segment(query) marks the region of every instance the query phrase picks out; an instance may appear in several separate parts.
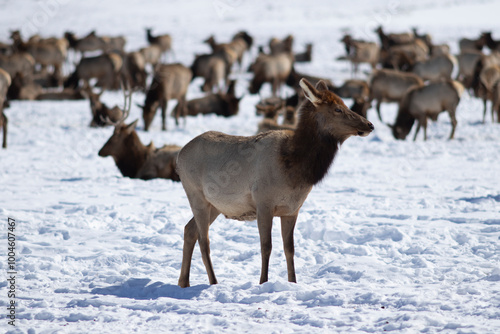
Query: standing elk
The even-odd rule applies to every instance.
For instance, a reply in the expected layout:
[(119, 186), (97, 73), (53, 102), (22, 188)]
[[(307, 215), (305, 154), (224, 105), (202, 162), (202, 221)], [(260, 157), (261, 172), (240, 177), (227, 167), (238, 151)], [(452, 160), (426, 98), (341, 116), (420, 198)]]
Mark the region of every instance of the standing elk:
[(146, 35), (148, 42), (152, 45), (158, 45), (160, 48), (162, 54), (164, 54), (167, 52), (171, 51), (172, 47), (172, 38), (169, 34), (159, 35), (156, 36), (152, 35), (152, 29), (147, 27), (146, 31)]
[(65, 32), (64, 36), (68, 42), (70, 48), (76, 52), (80, 52), (83, 58), (85, 52), (91, 52), (101, 50), (103, 49), (103, 41), (96, 35), (95, 31), (91, 31), (89, 34), (82, 38), (77, 38), (75, 34), (71, 32)]
[[(207, 114), (214, 114), (225, 117), (230, 117), (236, 115), (239, 110), (239, 103), (242, 97), (238, 98), (235, 95), (235, 81), (232, 80), (226, 93), (209, 94), (203, 97), (187, 101), (185, 106), (186, 108), (186, 115), (193, 116), (200, 114), (206, 115)], [(173, 114), (181, 114), (177, 109), (181, 107), (179, 104), (173, 109)]]
[(177, 99), (178, 103), (177, 113), (174, 114), (176, 125), (179, 125), (178, 116), (186, 116), (186, 95), (188, 87), (192, 77), (192, 73), (190, 69), (181, 64), (177, 63), (158, 66), (156, 70), (151, 84), (146, 94), (144, 105), (137, 105), (143, 109), (144, 129), (148, 131), (158, 108), (161, 107), (162, 113), (162, 130), (166, 130), (166, 116), (168, 101), (171, 99)]
[(435, 56), (427, 60), (418, 62), (413, 66), (412, 72), (416, 74), (424, 80), (428, 80), (435, 81), (441, 79), (451, 79), (451, 75), (453, 71), (454, 67), (457, 62), (456, 58), (453, 55), (447, 54), (445, 55)]
[(141, 52), (132, 52), (122, 54), (123, 64), (121, 70), (121, 77), (129, 84), (132, 89), (139, 89), (144, 91), (146, 88), (147, 73), (145, 68), (146, 64), (145, 58)]
[(395, 124), (392, 126), (392, 131), (395, 138), (404, 140), (411, 130), (416, 119), (418, 123), (414, 138), (415, 141), (421, 126), (424, 130), (424, 140), (427, 140), (427, 119), (430, 118), (434, 121), (436, 121), (440, 112), (447, 111), (451, 120), (452, 128), (449, 139), (453, 139), (457, 123), (455, 115), (457, 107), (464, 89), (463, 85), (457, 81), (450, 80), (443, 82), (437, 82), (431, 83), (425, 86), (415, 86), (410, 89), (403, 98), (400, 104)]
[(293, 44), (294, 38), (292, 35), (288, 35), (285, 39), (281, 40), (277, 38), (271, 38), (269, 42), (270, 54), (275, 55), (282, 53), (286, 53), (291, 54), (293, 49)]
[(373, 100), (377, 100), (376, 108), (379, 119), (382, 121), (380, 107), (382, 102), (399, 102), (406, 93), (409, 88), (413, 86), (421, 86), (424, 84), (422, 79), (415, 74), (402, 72), (388, 69), (382, 69), (375, 72), (371, 79), (370, 86), (370, 104)]
[(128, 125), (124, 125), (124, 121), (128, 114), (130, 109), (126, 109), (122, 118), (117, 122), (110, 122), (108, 118), (108, 124), (115, 126), (113, 134), (100, 150), (97, 154), (102, 157), (112, 156), (116, 165), (124, 177), (135, 178), (147, 180), (158, 178), (170, 179), (174, 181), (180, 181), (179, 177), (176, 171), (176, 159), (181, 147), (174, 145), (165, 145), (160, 148), (156, 148), (152, 142), (147, 146), (143, 145), (138, 136), (135, 130), (138, 120), (135, 121)]
[(374, 31), (378, 34), (383, 51), (384, 50), (388, 50), (391, 46), (402, 45), (407, 44), (412, 42), (415, 40), (415, 36), (411, 33), (395, 33), (385, 34), (381, 25)]
[(15, 31), (10, 34), (15, 48), (18, 52), (26, 52), (32, 55), (35, 60), (35, 63), (41, 65), (41, 71), (44, 72), (48, 66), (53, 66), (53, 76), (57, 79), (58, 85), (62, 83), (62, 67), (67, 55), (68, 44), (67, 40), (63, 38), (59, 39), (36, 40), (25, 42), (22, 39), (19, 31)]
[(260, 54), (253, 65), (253, 71), (254, 75), (250, 83), (249, 92), (252, 94), (257, 94), (264, 83), (270, 83), (272, 87), (271, 87), (273, 96), (276, 96), (278, 90), (284, 82), (285, 83), (292, 70), (293, 64), (293, 54), (283, 52), (276, 55), (272, 55)]
[(486, 43), (486, 38), (484, 34), (481, 34), (480, 38), (474, 39), (463, 38), (459, 40), (459, 44), (460, 52), (463, 52), (472, 50), (477, 51), (481, 51), (485, 45)]
[(149, 64), (153, 66), (153, 69), (160, 61), (162, 52), (160, 47), (155, 44), (153, 44), (146, 47), (140, 49), (139, 51), (142, 55), (144, 58), (146, 64)]
[(297, 72), (294, 66), (292, 66), (290, 73), (285, 83), (288, 86), (292, 88), (298, 93), (302, 92), (302, 90), (300, 85), (300, 81), (303, 77), (304, 78), (312, 84), (315, 85), (318, 81), (323, 81), (327, 84), (328, 88), (332, 91), (334, 91), (335, 87), (332, 82), (328, 79), (309, 75)]
[(209, 226), (222, 212), (227, 218), (246, 221), (257, 219), (260, 238), (262, 262), (260, 283), (268, 282), (269, 260), (272, 248), (271, 237), (273, 217), (281, 217), (282, 234), (289, 282), (296, 282), (294, 263), (294, 251), (293, 232), (299, 211), (313, 186), (324, 178), (341, 144), (351, 136), (367, 136), (374, 128), (370, 122), (349, 110), (338, 96), (329, 91), (324, 83), (320, 82), (314, 87), (305, 79), (300, 82), (307, 100), (301, 105), (299, 122), (295, 131), (270, 131), (249, 137), (232, 136), (217, 132), (207, 132), (190, 141), (179, 153), (177, 160), (177, 170), (194, 215), (185, 227), (182, 265), (178, 283), (180, 287), (188, 287), (192, 255), (196, 241), (198, 241), (210, 284), (217, 284), (210, 256)]
[(33, 81), (33, 77), (31, 76), (25, 77), (20, 71), (14, 75), (16, 76), (11, 77), (11, 83), (7, 93), (8, 100), (35, 100), (38, 95), (42, 93), (42, 86)]
[(7, 136), (8, 120), (6, 116), (3, 111), (6, 104), (6, 97), (8, 89), (11, 83), (11, 78), (9, 74), (4, 70), (0, 67), (0, 127), (2, 127), (3, 135), (2, 148), (7, 148)]
[(121, 56), (115, 53), (108, 54), (103, 54), (98, 56), (82, 58), (74, 71), (67, 79), (64, 83), (64, 88), (78, 88), (80, 80), (88, 81), (93, 78), (97, 78), (97, 85), (103, 88), (115, 88), (116, 84), (119, 80), (119, 74), (123, 64)]
[(0, 67), (9, 73), (10, 77), (13, 78), (17, 73), (21, 73), (26, 78), (34, 76), (35, 59), (29, 54), (24, 52), (22, 53), (17, 53), (9, 55), (0, 55)]
[(358, 71), (359, 64), (364, 63), (370, 64), (374, 70), (380, 58), (380, 48), (376, 43), (363, 41), (359, 40), (355, 40), (349, 35), (345, 35), (341, 41), (345, 44), (346, 56), (338, 57), (339, 60), (346, 59), (350, 61), (352, 65), (351, 72), (352, 76), (356, 75)]
[(196, 55), (191, 68), (193, 81), (196, 77), (201, 77), (205, 79), (205, 81), (201, 88), (202, 91), (207, 92), (213, 92), (216, 87), (219, 92), (222, 90), (222, 86), (226, 85), (229, 75), (229, 65), (221, 55), (216, 53), (217, 54), (208, 54)]

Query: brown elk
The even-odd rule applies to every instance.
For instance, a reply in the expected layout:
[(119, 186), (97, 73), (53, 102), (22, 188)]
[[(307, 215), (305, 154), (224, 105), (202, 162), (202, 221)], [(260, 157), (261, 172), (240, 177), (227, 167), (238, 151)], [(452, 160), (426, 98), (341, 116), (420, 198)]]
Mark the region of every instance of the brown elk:
[(323, 81), (327, 84), (328, 88), (332, 91), (334, 91), (335, 87), (332, 82), (328, 79), (309, 75), (297, 72), (294, 66), (292, 66), (290, 73), (286, 80), (286, 85), (294, 89), (297, 93), (302, 92), (302, 90), (300, 86), (300, 81), (303, 77), (304, 78), (312, 84), (315, 85), (318, 81)]
[(349, 35), (345, 35), (341, 41), (345, 44), (346, 55), (338, 58), (340, 60), (346, 59), (350, 61), (352, 65), (351, 73), (353, 76), (357, 74), (358, 70), (359, 64), (364, 63), (370, 64), (374, 70), (380, 58), (380, 48), (376, 43), (363, 41), (359, 40), (355, 40)]
[(146, 63), (147, 64), (151, 64), (154, 68), (160, 61), (162, 52), (160, 47), (155, 44), (153, 44), (146, 47), (140, 49), (139, 51), (142, 55), (143, 56)]
[(42, 86), (34, 82), (32, 76), (25, 77), (21, 72), (17, 72), (15, 76), (11, 78), (11, 83), (7, 93), (7, 98), (10, 100), (35, 100), (39, 94), (43, 92)]
[(14, 31), (11, 35), (15, 49), (19, 52), (26, 52), (32, 55), (36, 63), (41, 65), (42, 72), (49, 66), (53, 66), (53, 74), (60, 84), (62, 81), (62, 67), (67, 55), (68, 43), (66, 39), (51, 39), (45, 40), (24, 42), (22, 39), (19, 31)]
[(158, 45), (160, 48), (162, 53), (165, 53), (171, 51), (172, 47), (172, 38), (169, 34), (159, 35), (156, 36), (152, 35), (152, 29), (148, 28), (146, 30), (146, 35), (148, 42), (152, 45)]
[(88, 81), (93, 78), (97, 78), (97, 85), (103, 88), (115, 88), (117, 82), (119, 82), (119, 74), (123, 64), (121, 56), (115, 53), (111, 53), (109, 54), (103, 54), (98, 56), (82, 58), (74, 71), (67, 79), (64, 83), (64, 88), (77, 88), (81, 79), (85, 81)]
[(37, 94), (36, 100), (81, 100), (87, 98), (82, 94), (84, 94), (80, 88), (74, 89), (70, 88), (66, 88), (61, 91), (44, 91), (38, 95)]
[(381, 44), (383, 50), (387, 50), (391, 47), (397, 45), (401, 45), (413, 42), (415, 40), (415, 36), (411, 33), (395, 33), (385, 34), (381, 25), (374, 31), (378, 34)]
[[(206, 115), (207, 114), (214, 114), (225, 117), (230, 117), (236, 115), (239, 110), (239, 103), (242, 97), (238, 98), (235, 95), (235, 81), (232, 80), (226, 93), (209, 94), (203, 97), (187, 101), (185, 106), (187, 110), (186, 115), (193, 116), (200, 114)], [(181, 114), (177, 109), (181, 107), (179, 104), (173, 109), (173, 114)]]
[(181, 64), (177, 63), (158, 66), (156, 70), (151, 84), (146, 94), (144, 105), (139, 105), (143, 110), (144, 127), (147, 132), (152, 122), (158, 108), (161, 107), (162, 113), (162, 130), (166, 130), (166, 120), (167, 104), (170, 99), (177, 99), (179, 105), (175, 117), (176, 125), (180, 124), (178, 120), (179, 116), (185, 116), (186, 112), (186, 95), (188, 87), (192, 77), (192, 73), (190, 69)]
[(292, 35), (288, 35), (285, 39), (281, 40), (277, 38), (271, 38), (269, 42), (270, 53), (273, 55), (278, 55), (276, 54), (284, 53), (291, 54), (293, 49), (293, 44), (294, 38)]
[(346, 81), (339, 87), (335, 87), (331, 90), (342, 98), (351, 98), (359, 100), (369, 100), (370, 88), (367, 82), (363, 80), (351, 79)]
[(482, 51), (472, 50), (467, 50), (458, 55), (457, 59), (458, 61), (459, 71), (456, 79), (461, 81), (463, 83), (464, 87), (468, 89), (472, 88), (472, 86), (474, 79), (474, 74), (476, 67), (478, 63), (481, 59), (483, 55)]
[(96, 35), (95, 31), (91, 31), (88, 35), (82, 38), (77, 38), (75, 34), (71, 32), (65, 32), (64, 36), (67, 40), (69, 44), (69, 47), (75, 51), (80, 52), (83, 57), (85, 52), (89, 52), (101, 50), (104, 48), (102, 39)]
[(294, 107), (289, 106), (285, 107), (285, 114), (281, 125), (277, 121), (279, 112), (282, 108), (275, 105), (269, 105), (264, 107), (257, 105), (256, 107), (260, 113), (264, 113), (264, 118), (258, 125), (258, 129), (257, 133), (274, 130), (296, 130), (296, 111)]
[(293, 63), (293, 54), (283, 52), (276, 55), (270, 55), (260, 54), (253, 65), (253, 71), (254, 75), (250, 83), (249, 92), (252, 94), (257, 94), (264, 83), (270, 83), (272, 87), (271, 87), (273, 96), (276, 96), (278, 90), (287, 79), (292, 71)]
[(138, 52), (130, 52), (122, 54), (123, 64), (121, 70), (121, 77), (129, 84), (132, 89), (136, 89), (145, 90), (146, 86), (147, 74), (145, 67), (146, 63), (145, 59), (142, 53)]
[(197, 77), (201, 77), (205, 79), (205, 81), (201, 88), (202, 91), (207, 92), (212, 92), (216, 88), (220, 93), (222, 86), (226, 84), (229, 76), (229, 65), (220, 54), (216, 53), (217, 54), (208, 54), (196, 55), (193, 63), (191, 67), (193, 81)]
[(185, 227), (182, 265), (178, 284), (182, 287), (188, 287), (192, 254), (197, 240), (211, 285), (217, 283), (210, 257), (210, 248), (208, 234), (210, 224), (222, 213), (228, 218), (240, 220), (257, 220), (261, 243), (262, 265), (260, 283), (268, 282), (268, 270), (271, 251), (271, 234), (273, 217), (281, 217), (282, 234), (287, 265), (288, 281), (295, 282), (293, 231), (299, 211), (313, 186), (323, 179), (334, 159), (340, 145), (351, 136), (367, 136), (374, 128), (370, 122), (349, 110), (342, 101), (321, 82), (314, 87), (306, 80), (302, 80), (302, 85), (307, 101), (301, 105), (299, 122), (295, 131), (270, 131), (249, 137), (232, 136), (217, 132), (207, 132), (195, 138), (180, 151), (177, 161), (177, 169), (194, 215)]
[(3, 111), (4, 107), (6, 104), (6, 98), (8, 89), (11, 83), (11, 78), (7, 71), (0, 68), (0, 126), (3, 130), (3, 138), (2, 147), (7, 149), (7, 136), (8, 120), (6, 116)]
[(412, 73), (408, 73), (387, 69), (382, 69), (375, 72), (371, 79), (370, 86), (370, 97), (369, 101), (377, 100), (376, 108), (379, 119), (382, 121), (380, 107), (382, 102), (399, 102), (406, 93), (409, 88), (415, 85), (419, 86), (423, 86), (423, 79)]
[(381, 52), (381, 63), (384, 68), (392, 68), (402, 70), (406, 70), (411, 67), (417, 62), (424, 61), (428, 58), (429, 49), (425, 43), (420, 40), (416, 40), (408, 44), (394, 45), (388, 49)]
[(436, 122), (439, 114), (443, 111), (447, 111), (451, 120), (452, 128), (449, 139), (453, 139), (457, 123), (455, 115), (457, 107), (464, 89), (463, 85), (457, 81), (450, 80), (442, 82), (436, 82), (423, 86), (415, 86), (409, 89), (401, 101), (395, 124), (391, 126), (393, 134), (396, 139), (405, 139), (411, 130), (416, 119), (418, 123), (414, 138), (415, 141), (421, 126), (424, 130), (424, 140), (427, 140), (427, 121), (429, 117)]
[[(104, 90), (102, 90), (98, 93), (94, 93), (91, 87), (87, 84), (85, 84), (82, 93), (88, 97), (90, 104), (92, 119), (89, 127), (100, 127), (112, 124), (119, 121), (124, 115), (124, 110), (117, 106), (110, 108), (106, 104), (101, 102), (100, 98)], [(129, 89), (128, 93), (124, 91), (125, 100), (124, 107), (125, 111), (128, 102), (130, 108), (131, 91)]]
[(16, 53), (9, 55), (0, 55), (0, 67), (7, 71), (12, 79), (17, 73), (21, 73), (25, 78), (33, 77), (34, 72), (35, 60), (30, 54), (26, 53)]
[(459, 40), (459, 47), (461, 52), (469, 51), (472, 50), (477, 51), (481, 51), (485, 45), (486, 43), (486, 38), (484, 34), (481, 34), (480, 38), (474, 39), (463, 38)]
[(98, 155), (102, 157), (112, 156), (116, 165), (124, 177), (148, 180), (158, 178), (170, 179), (174, 181), (180, 181), (176, 169), (176, 159), (181, 147), (174, 145), (166, 145), (160, 148), (156, 148), (152, 142), (147, 146), (143, 145), (138, 136), (135, 130), (138, 120), (135, 121), (128, 125), (124, 125), (124, 120), (128, 115), (129, 109), (127, 109), (122, 118), (117, 123), (107, 122), (115, 126), (113, 134), (99, 151)]
[(418, 62), (413, 66), (412, 72), (416, 74), (424, 80), (428, 80), (435, 81), (441, 79), (451, 79), (451, 75), (454, 67), (457, 62), (456, 58), (453, 55), (448, 54), (444, 55), (436, 56), (424, 61)]

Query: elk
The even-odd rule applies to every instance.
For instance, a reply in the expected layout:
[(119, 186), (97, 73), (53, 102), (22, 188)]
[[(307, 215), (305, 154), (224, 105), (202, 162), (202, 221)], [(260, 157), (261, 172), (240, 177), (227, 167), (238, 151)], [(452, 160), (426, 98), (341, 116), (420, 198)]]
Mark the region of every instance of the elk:
[(294, 58), (295, 62), (311, 62), (312, 58), (312, 45), (313, 44), (310, 43), (306, 44), (306, 50), (302, 53), (298, 53), (294, 54)]
[(463, 85), (457, 81), (449, 80), (442, 82), (436, 82), (423, 86), (415, 86), (409, 89), (400, 104), (395, 124), (391, 126), (393, 134), (396, 139), (405, 139), (411, 130), (416, 119), (418, 123), (414, 138), (415, 141), (421, 126), (424, 130), (424, 140), (427, 140), (427, 119), (430, 118), (435, 122), (442, 111), (447, 111), (451, 120), (452, 128), (449, 139), (453, 139), (457, 122), (455, 115), (457, 107), (464, 89)]
[(469, 51), (472, 50), (477, 51), (481, 51), (485, 45), (486, 43), (486, 38), (484, 34), (481, 34), (480, 38), (474, 39), (463, 38), (459, 40), (459, 47), (461, 52)]
[(382, 69), (375, 72), (370, 81), (370, 96), (369, 101), (377, 100), (376, 108), (379, 119), (382, 121), (380, 107), (382, 102), (399, 102), (405, 94), (408, 89), (414, 85), (421, 86), (424, 84), (422, 79), (413, 73), (407, 73), (389, 69)]
[[(492, 122), (494, 122), (495, 112), (496, 110), (497, 116), (497, 122), (500, 123), (500, 81), (497, 81), (493, 89), (492, 104), (491, 112)], [(484, 113), (483, 120), (483, 124), (485, 121), (485, 117), (486, 115)]]
[(11, 35), (15, 49), (20, 52), (26, 52), (32, 55), (36, 63), (41, 65), (42, 73), (46, 68), (48, 66), (53, 66), (53, 75), (59, 82), (62, 81), (62, 65), (66, 58), (68, 46), (68, 43), (66, 39), (54, 39), (23, 42), (19, 31), (14, 31)]
[(261, 245), (262, 264), (260, 280), (261, 284), (268, 281), (268, 270), (271, 251), (271, 234), (273, 217), (281, 217), (282, 234), (287, 265), (288, 281), (295, 282), (293, 231), (299, 211), (313, 186), (323, 179), (334, 159), (340, 145), (351, 136), (366, 136), (375, 129), (370, 122), (349, 110), (338, 96), (328, 90), (324, 82), (319, 82), (315, 87), (303, 78), (301, 85), (307, 100), (301, 105), (299, 122), (295, 131), (270, 131), (249, 137), (232, 136), (217, 132), (210, 131), (198, 136), (180, 150), (177, 160), (177, 170), (194, 215), (185, 227), (182, 265), (178, 283), (181, 288), (190, 286), (189, 279), (191, 260), (196, 241), (198, 241), (210, 284), (217, 284), (210, 256), (210, 248), (208, 234), (210, 224), (222, 213), (228, 218), (246, 221), (257, 219)]
[(122, 67), (123, 61), (120, 55), (113, 53), (108, 54), (103, 54), (98, 56), (82, 58), (74, 71), (67, 79), (64, 83), (64, 88), (78, 88), (80, 79), (87, 81), (93, 78), (97, 78), (97, 85), (103, 88), (114, 88), (119, 76), (119, 73)]
[(264, 107), (257, 105), (256, 107), (259, 113), (264, 113), (264, 118), (259, 124), (257, 133), (268, 131), (277, 130), (295, 130), (296, 126), (296, 111), (294, 107), (288, 106), (285, 107), (285, 114), (283, 119), (282, 124), (278, 124), (277, 120), (279, 112), (282, 108), (275, 105), (269, 105)]
[(70, 88), (66, 88), (61, 91), (45, 91), (41, 93), (36, 96), (36, 100), (81, 100), (86, 98), (83, 94), (84, 94), (80, 88), (74, 89)]
[(372, 69), (375, 69), (380, 57), (380, 50), (379, 46), (375, 43), (371, 42), (367, 42), (359, 40), (355, 40), (349, 35), (345, 35), (341, 41), (345, 44), (345, 48), (347, 53), (348, 54), (344, 57), (337, 58), (340, 60), (345, 59), (349, 60), (352, 64), (351, 74), (354, 76), (358, 71), (359, 64), (363, 63), (367, 63), (371, 65)]
[(350, 79), (345, 81), (340, 87), (335, 87), (331, 90), (342, 98), (351, 98), (361, 100), (369, 100), (370, 88), (367, 82), (363, 80)]
[[(215, 114), (220, 116), (229, 117), (236, 115), (239, 110), (239, 103), (242, 97), (237, 98), (234, 91), (235, 87), (235, 81), (232, 80), (226, 93), (209, 94), (203, 97), (187, 101), (185, 106), (187, 110), (187, 115), (192, 116), (200, 114), (206, 115), (207, 114)], [(179, 104), (173, 109), (173, 114), (181, 114), (177, 109), (181, 107)]]
[(143, 145), (138, 136), (135, 130), (138, 120), (135, 121), (128, 125), (124, 125), (124, 120), (128, 115), (130, 108), (130, 102), (122, 117), (118, 122), (111, 122), (109, 119), (105, 119), (109, 125), (114, 125), (114, 130), (113, 134), (99, 151), (98, 155), (102, 157), (112, 156), (116, 165), (124, 177), (135, 178), (146, 180), (157, 178), (161, 178), (170, 179), (174, 181), (180, 181), (176, 169), (176, 158), (181, 147), (174, 145), (166, 145), (160, 148), (156, 148), (152, 142), (147, 146)]
[(213, 54), (219, 56), (223, 58), (227, 65), (227, 73), (229, 73), (231, 68), (232, 68), (234, 63), (240, 59), (238, 52), (230, 43), (224, 43), (218, 44), (216, 41), (214, 36), (212, 35), (203, 42), (207, 44), (211, 47)]
[(91, 31), (88, 35), (82, 38), (77, 38), (75, 34), (71, 32), (65, 32), (64, 36), (68, 42), (70, 47), (75, 51), (80, 52), (83, 57), (85, 52), (89, 52), (101, 50), (103, 49), (103, 41), (96, 35), (95, 31)]
[(144, 59), (147, 64), (151, 64), (154, 68), (160, 61), (161, 56), (162, 52), (160, 47), (155, 44), (153, 44), (146, 47), (140, 49), (139, 52), (143, 55)]
[(139, 88), (137, 89), (145, 90), (146, 86), (147, 73), (145, 68), (146, 64), (144, 56), (139, 52), (132, 52), (128, 53), (124, 53), (122, 57), (123, 59), (123, 64), (121, 70), (121, 75), (128, 83), (132, 89)]
[(387, 50), (391, 47), (397, 45), (401, 45), (413, 42), (415, 40), (415, 36), (411, 33), (397, 33), (385, 34), (381, 25), (374, 31), (378, 34), (381, 44), (383, 50)]
[(17, 73), (21, 73), (25, 77), (32, 77), (34, 73), (35, 60), (30, 54), (26, 53), (16, 53), (11, 55), (0, 55), (0, 68), (2, 68), (9, 73), (10, 77), (14, 77)]
[(38, 95), (42, 93), (42, 86), (34, 82), (32, 76), (26, 77), (19, 71), (15, 76), (11, 78), (11, 83), (7, 93), (7, 98), (10, 100), (35, 100)]
[(6, 105), (6, 98), (8, 89), (11, 83), (11, 78), (7, 71), (0, 68), (0, 126), (3, 130), (3, 135), (2, 148), (7, 148), (7, 134), (8, 120), (6, 116), (3, 111), (3, 110)]
[(176, 125), (179, 124), (178, 120), (179, 116), (185, 117), (186, 111), (185, 103), (187, 90), (192, 77), (192, 73), (190, 69), (179, 63), (158, 66), (156, 70), (151, 84), (146, 94), (144, 105), (138, 105), (143, 111), (144, 127), (147, 132), (159, 106), (162, 110), (162, 130), (166, 130), (166, 116), (168, 100), (177, 98), (178, 104), (177, 112), (174, 114)]
[(465, 88), (469, 89), (473, 87), (472, 86), (474, 79), (474, 74), (476, 67), (478, 63), (481, 59), (483, 55), (481, 51), (472, 50), (468, 50), (463, 52), (457, 57), (459, 69), (459, 71), (456, 79), (461, 81)]
[(148, 42), (152, 45), (157, 45), (159, 46), (162, 53), (167, 53), (165, 52), (171, 51), (172, 41), (172, 37), (168, 34), (153, 36), (152, 33), (152, 29), (147, 27), (146, 32)]
[(252, 94), (258, 94), (264, 82), (270, 83), (272, 87), (272, 92), (273, 96), (276, 96), (278, 90), (287, 79), (292, 71), (293, 61), (293, 55), (288, 53), (280, 53), (276, 55), (267, 55), (263, 54), (259, 55), (253, 66), (254, 75), (249, 88), (249, 92)]
[(441, 79), (451, 79), (451, 76), (454, 66), (457, 62), (456, 58), (452, 55), (448, 54), (447, 55), (435, 56), (429, 59), (424, 61), (418, 62), (413, 66), (412, 72), (416, 74), (424, 80), (429, 80), (433, 81)]
[(388, 50), (384, 50), (381, 54), (381, 61), (384, 68), (391, 68), (403, 70), (413, 66), (417, 62), (421, 61), (425, 61), (428, 57), (429, 49), (425, 43), (420, 40), (416, 40), (408, 44), (397, 45), (391, 46)]
[[(124, 115), (124, 111), (120, 107), (116, 106), (109, 108), (106, 104), (101, 102), (100, 98), (104, 90), (102, 90), (98, 93), (94, 93), (91, 87), (86, 83), (83, 88), (82, 93), (88, 97), (90, 104), (92, 119), (89, 127), (102, 127), (119, 121)], [(127, 103), (127, 97), (130, 105), (131, 93), (130, 89), (128, 93), (124, 91), (125, 101), (124, 106), (124, 110)]]
[(191, 67), (193, 81), (197, 77), (201, 77), (205, 79), (205, 81), (201, 88), (202, 91), (207, 92), (212, 92), (216, 87), (220, 92), (224, 83), (225, 84), (228, 79), (229, 73), (229, 66), (220, 54), (205, 54), (201, 55), (196, 55), (193, 63)]
[(292, 53), (294, 37), (292, 35), (288, 35), (285, 39), (281, 40), (277, 38), (271, 38), (269, 42), (269, 45), (270, 51), (272, 55), (276, 55), (282, 53)]
[(310, 83), (314, 85), (321, 80), (325, 82), (329, 88), (332, 92), (335, 88), (335, 87), (332, 82), (328, 79), (309, 75), (297, 72), (294, 66), (292, 66), (290, 73), (287, 79), (286, 80), (286, 85), (292, 88), (297, 92), (301, 92), (302, 90), (299, 83), (300, 83), (301, 78), (306, 78)]

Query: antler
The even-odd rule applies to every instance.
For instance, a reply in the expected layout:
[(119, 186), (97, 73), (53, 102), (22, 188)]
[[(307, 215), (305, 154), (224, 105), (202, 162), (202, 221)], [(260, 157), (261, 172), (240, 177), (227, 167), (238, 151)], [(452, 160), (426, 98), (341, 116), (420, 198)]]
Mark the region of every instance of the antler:
[(102, 122), (106, 124), (107, 125), (112, 125), (116, 127), (114, 128), (118, 128), (125, 120), (128, 116), (130, 112), (131, 107), (132, 89), (131, 90), (130, 85), (127, 81), (127, 89), (125, 90), (123, 85), (123, 81), (120, 81), (120, 85), (124, 95), (124, 101), (123, 112), (122, 116), (119, 120), (114, 122), (109, 119), (109, 116), (104, 117), (101, 115), (100, 117)]

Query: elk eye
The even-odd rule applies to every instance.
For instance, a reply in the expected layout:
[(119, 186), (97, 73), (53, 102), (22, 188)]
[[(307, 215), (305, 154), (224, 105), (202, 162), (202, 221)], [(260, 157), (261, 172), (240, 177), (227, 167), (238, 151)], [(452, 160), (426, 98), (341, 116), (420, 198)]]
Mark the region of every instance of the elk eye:
[(339, 108), (335, 108), (335, 112), (340, 113), (342, 113), (342, 110)]

